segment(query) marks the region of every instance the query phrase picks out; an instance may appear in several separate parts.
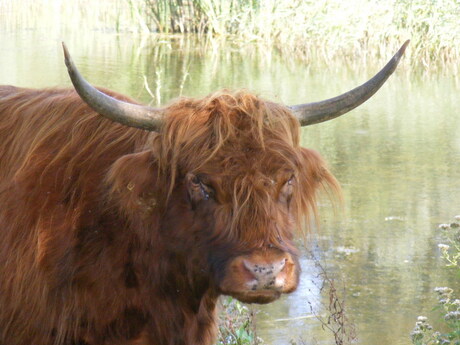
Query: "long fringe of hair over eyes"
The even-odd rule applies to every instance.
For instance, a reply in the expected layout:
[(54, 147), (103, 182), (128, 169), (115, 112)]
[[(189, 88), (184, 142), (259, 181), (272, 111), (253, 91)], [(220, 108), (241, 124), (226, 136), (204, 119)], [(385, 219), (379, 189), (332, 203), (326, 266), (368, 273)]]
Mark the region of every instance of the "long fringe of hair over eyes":
[[(263, 155), (270, 168), (286, 168), (296, 172), (298, 184), (295, 189), (291, 207), (299, 230), (305, 223), (309, 225), (312, 215), (315, 219), (317, 215), (316, 199), (318, 187), (324, 187), (334, 195), (340, 196), (340, 188), (336, 180), (329, 172), (322, 158), (315, 152), (300, 147), (300, 129), (299, 122), (285, 106), (262, 99), (244, 90), (233, 92), (224, 90), (200, 99), (185, 98), (177, 100), (167, 110), (166, 121), (160, 135), (156, 137), (154, 145), (162, 175), (170, 179), (164, 183), (169, 186), (168, 194), (172, 192), (176, 179), (187, 172), (199, 173), (220, 174), (220, 180), (225, 182), (247, 168), (233, 159), (237, 156), (251, 153)], [(246, 202), (263, 204), (263, 198), (254, 197), (254, 190), (250, 179), (241, 179), (233, 187), (233, 214), (242, 214)], [(259, 166), (255, 169), (264, 172), (265, 166)], [(213, 164), (219, 164), (220, 168), (213, 171)], [(264, 210), (265, 215), (270, 215), (270, 210)]]

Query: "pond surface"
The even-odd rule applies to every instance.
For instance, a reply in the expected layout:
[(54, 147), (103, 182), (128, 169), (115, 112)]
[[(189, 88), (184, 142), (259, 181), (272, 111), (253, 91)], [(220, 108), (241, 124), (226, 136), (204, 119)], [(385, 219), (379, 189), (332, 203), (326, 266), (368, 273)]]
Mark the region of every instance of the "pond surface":
[[(320, 205), (320, 228), (311, 235), (302, 261), (303, 277), (298, 291), (270, 305), (257, 307), (257, 331), (267, 344), (286, 345), (292, 340), (306, 344), (333, 344), (332, 333), (323, 329), (316, 316), (327, 318), (328, 294), (320, 291), (321, 284), (320, 271), (312, 257), (312, 253), (334, 280), (340, 295), (345, 298), (346, 314), (350, 322), (355, 324), (358, 344), (410, 345), (409, 335), (418, 315), (438, 316), (437, 312), (432, 310), (437, 302), (432, 290), (437, 286), (459, 287), (458, 276), (444, 268), (437, 245), (441, 240), (438, 224), (452, 221), (454, 215), (460, 214), (460, 86), (456, 78), (448, 76), (421, 76), (405, 68), (399, 70), (372, 99), (346, 116), (327, 123), (303, 129), (303, 144), (322, 153), (343, 188), (344, 205), (335, 212), (326, 197)], [(222, 88), (247, 88), (267, 98), (288, 104), (302, 103), (331, 97), (348, 90), (366, 80), (383, 65), (383, 59), (378, 65), (346, 64), (318, 68), (320, 64), (306, 65), (294, 60), (281, 59), (276, 53), (249, 47), (241, 51), (236, 47), (209, 44), (198, 46), (187, 40), (98, 33), (64, 34), (35, 30), (0, 33), (0, 84), (34, 87), (70, 86), (63, 60), (60, 42), (64, 40), (81, 72), (93, 84), (107, 87), (146, 102), (163, 104), (180, 95), (201, 96)]]

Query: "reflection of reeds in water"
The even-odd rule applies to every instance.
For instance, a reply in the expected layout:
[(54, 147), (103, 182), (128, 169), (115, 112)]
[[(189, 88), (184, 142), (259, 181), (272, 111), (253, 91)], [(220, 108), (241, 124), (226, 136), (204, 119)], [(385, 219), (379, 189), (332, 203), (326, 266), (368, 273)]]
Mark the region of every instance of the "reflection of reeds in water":
[(53, 29), (71, 28), (98, 30), (170, 33), (194, 33), (203, 42), (205, 37), (212, 40), (218, 37), (230, 37), (241, 44), (255, 42), (274, 47), (287, 55), (294, 55), (308, 61), (320, 55), (324, 60), (331, 60), (361, 56), (371, 59), (389, 56), (405, 39), (412, 39), (407, 54), (411, 56), (411, 64), (429, 69), (450, 66), (457, 72), (460, 55), (460, 26), (458, 22), (460, 7), (458, 0), (445, 0), (441, 3), (423, 0), (401, 0), (389, 1), (357, 0), (350, 1), (330, 0), (130, 0), (104, 0), (100, 1), (78, 0), (73, 1), (55, 0), (28, 0), (16, 1), (0, 0), (0, 25), (9, 29), (45, 27)]

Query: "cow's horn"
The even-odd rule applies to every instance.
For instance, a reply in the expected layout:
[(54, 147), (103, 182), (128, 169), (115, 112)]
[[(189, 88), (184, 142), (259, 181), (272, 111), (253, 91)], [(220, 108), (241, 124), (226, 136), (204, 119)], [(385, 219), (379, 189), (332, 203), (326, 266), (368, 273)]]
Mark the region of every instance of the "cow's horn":
[(330, 120), (348, 112), (361, 104), (371, 97), (385, 82), (388, 78), (395, 70), (410, 40), (407, 40), (393, 57), (382, 70), (375, 75), (372, 79), (350, 91), (336, 97), (328, 99), (323, 101), (304, 104), (296, 105), (290, 107), (293, 112), (299, 119), (301, 126), (305, 126)]
[(127, 126), (133, 127), (150, 131), (159, 131), (163, 121), (162, 111), (160, 109), (124, 102), (107, 95), (97, 89), (91, 85), (81, 76), (72, 60), (68, 51), (64, 43), (62, 43), (64, 51), (66, 65), (68, 69), (68, 72), (75, 89), (82, 99), (94, 110), (105, 117), (111, 120)]

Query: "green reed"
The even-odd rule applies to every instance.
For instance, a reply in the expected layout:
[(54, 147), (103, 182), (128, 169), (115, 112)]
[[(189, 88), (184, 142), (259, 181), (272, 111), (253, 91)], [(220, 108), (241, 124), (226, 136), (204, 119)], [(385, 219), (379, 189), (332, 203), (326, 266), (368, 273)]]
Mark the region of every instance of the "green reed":
[(243, 43), (254, 42), (275, 48), (282, 53), (309, 61), (320, 58), (326, 61), (360, 58), (376, 59), (385, 58), (396, 50), (401, 43), (407, 39), (412, 39), (407, 53), (410, 57), (411, 64), (431, 70), (449, 68), (451, 72), (458, 73), (460, 56), (460, 2), (456, 0), (395, 0), (391, 1), (357, 0), (347, 1), (333, 0), (206, 0), (130, 0), (131, 8), (143, 8), (137, 12), (142, 12), (150, 23), (149, 30), (153, 32), (170, 33), (195, 33), (202, 37), (206, 35), (214, 40), (222, 37)]
[(447, 70), (451, 73), (458, 74), (460, 57), (460, 2), (456, 0), (397, 0), (387, 1), (365, 0), (146, 0), (103, 0), (96, 2), (88, 0), (65, 1), (61, 0), (0, 0), (0, 31), (30, 28), (44, 28), (48, 30), (102, 30), (107, 31), (176, 34), (194, 34), (202, 41), (231, 40), (242, 45), (256, 43), (277, 50), (286, 56), (295, 57), (308, 62), (319, 58), (327, 62), (358, 59), (372, 59), (375, 63), (385, 59), (391, 54), (407, 39), (412, 39), (406, 54), (411, 65), (429, 70)]

